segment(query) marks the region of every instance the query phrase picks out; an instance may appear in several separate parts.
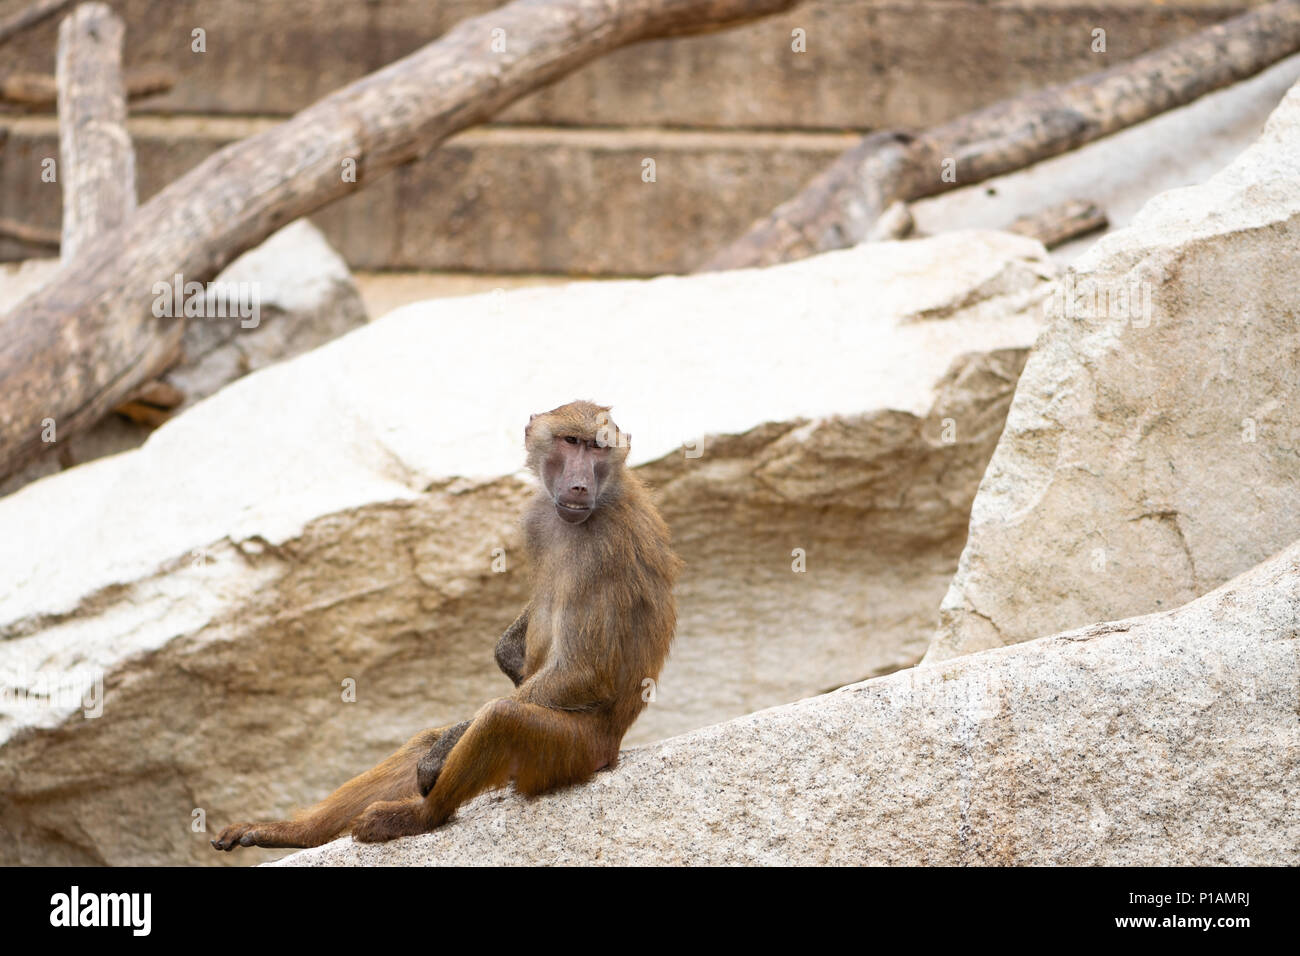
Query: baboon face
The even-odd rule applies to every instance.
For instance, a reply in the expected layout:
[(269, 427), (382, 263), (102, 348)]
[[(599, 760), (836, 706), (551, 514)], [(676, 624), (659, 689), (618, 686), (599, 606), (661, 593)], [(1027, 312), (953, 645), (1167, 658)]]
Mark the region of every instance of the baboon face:
[(529, 463), (538, 475), (555, 506), (557, 515), (568, 524), (582, 524), (599, 508), (604, 493), (611, 491), (617, 483), (617, 475), (628, 450), (627, 436), (619, 431), (608, 416), (608, 408), (585, 402), (576, 402), (530, 418), (525, 434)]
[(595, 439), (585, 439), (575, 435), (555, 435), (552, 440), (551, 449), (544, 460), (541, 477), (555, 504), (557, 513), (566, 523), (579, 524), (587, 520), (593, 512), (610, 469), (609, 449), (599, 445)]

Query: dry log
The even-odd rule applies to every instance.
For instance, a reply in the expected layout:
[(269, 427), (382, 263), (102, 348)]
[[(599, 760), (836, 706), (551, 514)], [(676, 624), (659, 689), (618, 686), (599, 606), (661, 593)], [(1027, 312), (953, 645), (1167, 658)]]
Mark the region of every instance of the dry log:
[[(14, 73), (0, 83), (0, 101), (17, 105), (32, 110), (53, 108), (57, 103), (58, 86), (56, 77), (50, 74), (28, 73)], [(125, 81), (127, 99), (134, 100), (168, 91), (175, 86), (176, 78), (172, 71), (159, 67), (146, 67), (126, 72)]]
[(123, 23), (105, 3), (82, 3), (60, 24), (57, 59), (60, 171), (63, 199), (61, 257), (72, 259), (84, 243), (123, 224), (136, 208), (135, 167), (134, 151), (126, 126), (126, 99), (122, 76)]
[(1088, 200), (1074, 199), (1019, 218), (1006, 227), (1007, 231), (1037, 239), (1050, 249), (1063, 244), (1070, 240), (1107, 227), (1109, 222), (1105, 212), (1096, 204)]
[(913, 234), (915, 227), (915, 221), (906, 202), (899, 201), (894, 203), (883, 212), (873, 225), (865, 241), (882, 241), (903, 239)]
[(165, 381), (155, 380), (139, 388), (129, 397), (128, 401), (142, 403), (162, 409), (172, 409), (183, 403), (185, 399), (185, 393)]
[(58, 231), (30, 225), (0, 216), (0, 236), (28, 244), (38, 248), (58, 250), (60, 243), (60, 236)]
[(616, 48), (648, 39), (714, 31), (792, 8), (799, 0), (520, 0), (461, 23), (431, 44), (321, 100), (279, 126), (221, 150), (143, 205), (123, 226), (85, 244), (52, 280), (0, 320), (0, 478), (42, 452), (41, 419), (55, 418), (60, 438), (83, 430), (166, 367), (179, 342), (180, 317), (153, 317), (154, 287), (180, 273), (186, 281), (209, 281), (231, 260), (288, 223), (350, 193), (390, 169), (426, 154), (451, 134), (485, 120), (521, 96)]
[(171, 416), (170, 411), (164, 410), (143, 402), (128, 401), (120, 404), (115, 408), (114, 412), (140, 424), (146, 425), (150, 428), (157, 428), (166, 422)]
[(171, 418), (175, 410), (185, 401), (185, 393), (163, 380), (154, 380), (135, 390), (128, 398), (113, 409), (114, 413), (151, 428), (157, 428)]
[(38, 1), (0, 22), (0, 45), (22, 31), (37, 25), (47, 19), (58, 14), (74, 4), (77, 0), (36, 0)]
[(10, 74), (0, 84), (0, 101), (30, 108), (53, 106), (57, 99), (57, 81), (53, 74), (23, 73)]
[[(79, 6), (60, 24), (56, 72), (63, 207), (61, 255), (70, 259), (86, 241), (123, 224), (137, 206), (134, 150), (126, 126), (127, 109), (122, 67), (122, 56), (125, 28), (119, 17), (104, 3), (88, 3)], [(156, 428), (184, 398), (172, 387), (156, 381), (146, 385), (113, 411)], [(156, 85), (156, 75), (148, 80)]]
[[(1284, 0), (1252, 11), (1103, 72), (1001, 102), (916, 135), (882, 132), (867, 137), (814, 179), (799, 194), (753, 224), (745, 235), (710, 258), (700, 272), (773, 264), (855, 244), (867, 237), (882, 212), (897, 201), (911, 201), (1011, 172), (1101, 138), (1251, 76), (1300, 49), (1300, 0)], [(946, 165), (953, 175), (944, 177)]]

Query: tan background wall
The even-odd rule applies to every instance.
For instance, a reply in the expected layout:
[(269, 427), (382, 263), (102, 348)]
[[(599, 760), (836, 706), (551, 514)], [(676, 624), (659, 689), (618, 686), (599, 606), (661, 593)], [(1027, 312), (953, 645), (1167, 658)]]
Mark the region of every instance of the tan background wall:
[[(988, 4), (978, 0), (819, 0), (780, 17), (711, 36), (650, 43), (614, 54), (516, 105), (490, 130), (471, 132), (423, 162), (414, 163), (316, 218), (353, 268), (641, 275), (688, 270), (797, 188), (849, 142), (845, 131), (929, 125), (1000, 98), (1105, 67), (1257, 4), (1246, 2), (1116, 0), (1106, 3), (1037, 0)], [(140, 194), (145, 199), (213, 150), (259, 126), (262, 118), (284, 115), (433, 39), (453, 23), (497, 6), (488, 0), (380, 0), (116, 0), (127, 23), (127, 66), (166, 65), (179, 77), (175, 90), (134, 107), (150, 121), (136, 126)], [(51, 228), (60, 222), (58, 188), (39, 181), (40, 158), (54, 153), (53, 124), (10, 112), (0, 116), (0, 216)], [(0, 78), (21, 71), (52, 72), (57, 21), (26, 33), (5, 49)], [(0, 258), (23, 258), (32, 249), (0, 239)], [(641, 182), (641, 160), (656, 159), (658, 183)], [(206, 30), (207, 53), (190, 52), (191, 30)], [(1091, 52), (1092, 29), (1106, 29), (1107, 54)], [(807, 33), (807, 53), (791, 53), (791, 30)], [(25, 6), (28, 0), (0, 0), (0, 17)], [(201, 122), (168, 114), (200, 114), (223, 122)]]

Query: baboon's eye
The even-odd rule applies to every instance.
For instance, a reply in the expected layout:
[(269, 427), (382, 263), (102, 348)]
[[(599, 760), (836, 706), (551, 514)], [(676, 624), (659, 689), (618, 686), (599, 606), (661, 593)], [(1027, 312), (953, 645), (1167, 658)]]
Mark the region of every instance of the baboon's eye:
[(566, 436), (565, 441), (570, 444), (578, 444), (578, 439), (573, 436)]

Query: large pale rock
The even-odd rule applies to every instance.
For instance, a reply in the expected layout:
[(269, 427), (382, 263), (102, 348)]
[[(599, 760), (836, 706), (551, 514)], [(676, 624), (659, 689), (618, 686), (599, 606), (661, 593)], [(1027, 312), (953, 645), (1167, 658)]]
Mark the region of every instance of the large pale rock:
[[(969, 503), (995, 443), (1053, 271), (1038, 243), (997, 233), (967, 233), (840, 252), (771, 270), (635, 282), (596, 283), (423, 303), (401, 310), (306, 355), (243, 378), (158, 430), (141, 449), (67, 471), (0, 501), (0, 542), (21, 542), (0, 563), (0, 676), (17, 687), (70, 686), (72, 699), (0, 701), (0, 860), (226, 863), (189, 824), (201, 808), (210, 823), (282, 813), (319, 797), (421, 728), (465, 717), (510, 686), (492, 662), (492, 645), (527, 597), (516, 521), (532, 486), (518, 472), (525, 415), (582, 396), (610, 402), (659, 498), (687, 567), (679, 586), (679, 636), (653, 705), (634, 727), (631, 741), (659, 738), (916, 662), (964, 539)], [(103, 716), (85, 719), (75, 697), (102, 675)]]
[(231, 263), (215, 281), (230, 285), (244, 284), (257, 290), (261, 313), (254, 319), (205, 319), (186, 322), (184, 340), (184, 362), (168, 373), (165, 380), (186, 392), (186, 408), (240, 376), (307, 351), (366, 323), (367, 316), (359, 291), (346, 263), (307, 219), (299, 219)]
[(1288, 93), (1256, 144), (1204, 185), (1165, 193), (1150, 202), (1131, 227), (1102, 240), (1062, 281), (1054, 299), (1056, 316), (1025, 369), (1002, 437), (973, 507), (969, 539), (941, 612), (940, 625), (927, 661), (1032, 638), (1080, 624), (1174, 607), (1209, 590), (1300, 536), (1300, 288), (1300, 101), (1300, 86)]
[(1293, 808), (1300, 782), (1300, 729), (1295, 718), (1300, 689), (1300, 546), (1296, 546), (1200, 600), (1170, 612), (1089, 627), (931, 667), (911, 669), (624, 753), (619, 766), (585, 785), (530, 801), (511, 793), (479, 797), (438, 832), (379, 845), (356, 844), (348, 837), (282, 861), (300, 865), (699, 864), (930, 865), (1297, 865), (1300, 861), (1300, 817)]
[[(234, 288), (242, 286), (255, 294), (260, 309), (248, 317), (219, 317), (216, 307), (205, 310), (208, 317), (188, 319), (184, 331), (182, 359), (161, 378), (186, 395), (177, 411), (190, 407), (244, 374), (305, 352), (368, 321), (361, 295), (346, 264), (309, 220), (299, 219), (231, 263), (212, 283)], [(85, 433), (62, 442), (48, 455), (0, 483), (0, 495), (8, 494), (36, 479), (64, 468), (137, 447), (148, 438), (151, 428), (114, 413)], [(33, 260), (0, 270), (0, 312), (4, 312), (43, 284), (57, 270), (58, 260)]]

